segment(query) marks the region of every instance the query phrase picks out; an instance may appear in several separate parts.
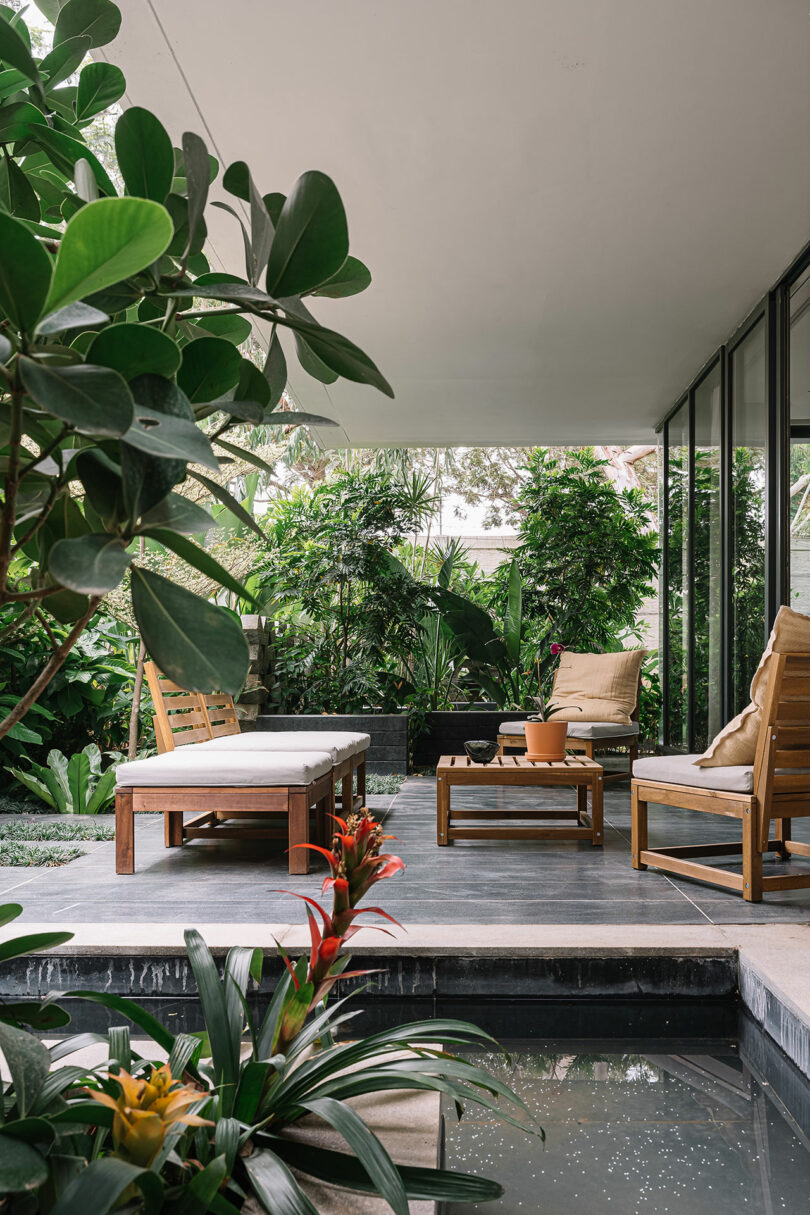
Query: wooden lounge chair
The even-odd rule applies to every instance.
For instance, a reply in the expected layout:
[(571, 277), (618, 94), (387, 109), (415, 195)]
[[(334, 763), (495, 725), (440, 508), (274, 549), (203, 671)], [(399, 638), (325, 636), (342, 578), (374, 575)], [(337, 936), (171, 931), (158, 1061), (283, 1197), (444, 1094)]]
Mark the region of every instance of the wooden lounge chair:
[[(364, 804), (366, 795), (366, 751), (371, 740), (368, 734), (345, 731), (260, 731), (242, 732), (232, 697), (221, 693), (205, 695), (187, 692), (168, 679), (153, 662), (146, 662), (145, 671), (155, 710), (153, 720), (159, 754), (192, 744), (199, 748), (245, 752), (331, 751), (333, 759), (333, 778), (341, 784), (341, 806), (344, 811)], [(357, 796), (352, 795), (356, 777)]]
[[(605, 772), (604, 779), (605, 783), (632, 778), (635, 763), (638, 757), (640, 673), (636, 698), (636, 705), (631, 715), (632, 727), (610, 722), (588, 721), (575, 721), (567, 722), (566, 750), (584, 754), (591, 760), (597, 759), (598, 754), (619, 747), (627, 747), (629, 754), (629, 766), (627, 770), (618, 772)], [(500, 755), (504, 755), (507, 749), (526, 751), (524, 722), (502, 722), (497, 737)]]
[[(741, 894), (746, 901), (760, 902), (764, 891), (810, 888), (810, 873), (785, 873), (763, 876), (763, 853), (773, 850), (785, 861), (792, 856), (810, 858), (810, 845), (791, 840), (791, 819), (810, 816), (810, 654), (773, 653), (753, 766), (697, 768), (693, 762), (698, 756), (663, 756), (638, 760), (632, 785), (632, 864), (635, 869), (657, 868), (676, 875), (699, 879)], [(740, 819), (742, 841), (649, 848), (648, 844), (648, 802)], [(706, 862), (708, 858), (742, 854), (742, 874)], [(773, 820), (775, 838), (769, 838)]]
[[(330, 816), (334, 811), (334, 779), (331, 753), (301, 751), (285, 755), (248, 753), (235, 762), (231, 753), (204, 753), (187, 748), (120, 765), (116, 772), (116, 873), (134, 873), (134, 814), (140, 811), (163, 811), (165, 847), (181, 846), (185, 840), (198, 838), (289, 839), (289, 873), (302, 875), (309, 871), (310, 850), (293, 846), (311, 841), (323, 845), (331, 828)], [(268, 827), (264, 821), (269, 814), (283, 817), (280, 825)], [(184, 813), (194, 811), (199, 816), (185, 823)], [(249, 818), (248, 822), (231, 823), (233, 818)], [(310, 810), (315, 809), (314, 826), (310, 821)]]

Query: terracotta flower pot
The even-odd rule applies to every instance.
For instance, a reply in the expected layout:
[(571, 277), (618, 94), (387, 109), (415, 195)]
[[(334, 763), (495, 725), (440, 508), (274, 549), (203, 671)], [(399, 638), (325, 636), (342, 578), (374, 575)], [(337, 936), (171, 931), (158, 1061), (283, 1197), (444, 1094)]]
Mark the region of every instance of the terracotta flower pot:
[(525, 731), (527, 748), (526, 757), (531, 760), (558, 761), (564, 759), (567, 734), (567, 721), (548, 721), (546, 722), (526, 722)]

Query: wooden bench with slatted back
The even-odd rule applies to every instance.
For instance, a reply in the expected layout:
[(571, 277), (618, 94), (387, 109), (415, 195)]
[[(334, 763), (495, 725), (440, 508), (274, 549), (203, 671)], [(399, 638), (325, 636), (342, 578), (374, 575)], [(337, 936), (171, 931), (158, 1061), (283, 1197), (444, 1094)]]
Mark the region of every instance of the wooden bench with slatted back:
[(145, 673), (155, 712), (153, 718), (158, 753), (162, 754), (171, 751), (180, 746), (206, 741), (213, 737), (204, 699), (198, 693), (190, 692), (173, 683), (152, 661), (145, 662)]
[[(145, 673), (155, 709), (153, 720), (158, 752), (163, 753), (184, 745), (224, 736), (240, 734), (241, 728), (232, 696), (222, 693), (206, 694), (190, 693), (180, 688), (165, 676), (152, 661), (145, 663)], [(365, 804), (366, 792), (366, 758), (364, 751), (340, 762), (334, 769), (334, 779), (340, 782), (341, 793), (340, 804), (344, 812)], [(356, 779), (357, 795), (353, 797), (353, 786)], [(312, 750), (319, 749), (314, 738)]]

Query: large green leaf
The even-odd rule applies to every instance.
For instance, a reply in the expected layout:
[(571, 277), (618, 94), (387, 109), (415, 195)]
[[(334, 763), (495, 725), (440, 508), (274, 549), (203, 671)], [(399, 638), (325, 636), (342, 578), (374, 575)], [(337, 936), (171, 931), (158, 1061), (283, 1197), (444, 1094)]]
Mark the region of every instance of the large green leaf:
[(13, 26), (7, 22), (0, 19), (0, 59), (9, 67), (15, 69), (24, 75), (28, 81), (35, 82), (39, 80), (39, 73), (28, 46), (25, 41)]
[(48, 1177), (48, 1167), (44, 1158), (36, 1148), (11, 1134), (5, 1133), (0, 1136), (0, 1193), (7, 1195), (33, 1190), (44, 1184)]
[(248, 590), (223, 567), (205, 550), (196, 545), (185, 536), (163, 528), (149, 527), (144, 534), (164, 545), (206, 576), (212, 578), (222, 586), (241, 598), (252, 601), (258, 609), (259, 604)]
[(26, 89), (29, 83), (27, 76), (15, 69), (0, 70), (0, 102), (11, 96)]
[(281, 1159), (270, 1151), (259, 1149), (245, 1158), (243, 1162), (256, 1195), (267, 1211), (271, 1211), (276, 1215), (317, 1215), (317, 1209), (302, 1190), (291, 1172)]
[(285, 355), (276, 331), (274, 327), (270, 340), (268, 352), (263, 371), (269, 389), (267, 405), (273, 410), (278, 403), (287, 385), (287, 367)]
[(6, 1024), (0, 1021), (0, 1051), (4, 1056), (14, 1087), (18, 1117), (25, 1117), (38, 1095), (47, 1078), (50, 1067), (50, 1060), (47, 1049), (36, 1037), (25, 1031)]
[(76, 164), (81, 160), (85, 160), (89, 163), (98, 186), (107, 196), (114, 197), (117, 191), (102, 164), (86, 144), (60, 131), (44, 125), (30, 125), (28, 133), (31, 139), (44, 148), (56, 169), (70, 179), (74, 177)]
[(201, 137), (192, 132), (185, 132), (182, 137), (183, 159), (187, 185), (188, 215), (188, 232), (186, 248), (186, 254), (194, 247), (195, 238), (202, 222), (208, 195), (209, 179), (209, 158), (206, 146)]
[(365, 265), (359, 259), (349, 256), (338, 272), (325, 282), (320, 285), (312, 294), (319, 297), (336, 298), (344, 298), (363, 292), (371, 283), (371, 273)]
[(320, 171), (310, 171), (305, 173), (297, 180), (281, 211), (270, 251), (266, 280), (267, 292), (274, 296), (293, 296), (318, 287), (338, 272), (347, 258), (349, 245), (346, 217), (341, 198), (332, 180)]
[[(26, 102), (20, 102), (12, 105), (0, 107), (0, 142), (8, 142), (24, 139), (30, 135), (35, 136), (37, 126), (46, 131), (50, 130), (45, 122), (43, 113), (36, 107)], [(4, 28), (0, 23), (0, 29)]]
[(134, 414), (134, 403), (128, 385), (118, 373), (108, 368), (84, 364), (69, 366), (48, 366), (23, 356), (19, 361), (20, 374), (24, 388), (33, 401), (46, 412), (74, 426), (80, 433), (114, 437), (122, 436), (132, 428)]
[[(334, 373), (354, 382), (370, 384), (389, 397), (394, 398), (393, 389), (371, 359), (358, 347), (348, 339), (337, 333), (324, 327), (306, 322), (288, 314), (285, 318), (279, 318), (277, 322), (292, 328), (297, 339), (303, 337), (309, 349)], [(304, 362), (299, 348), (299, 358)]]
[(263, 540), (267, 539), (253, 517), (231, 493), (224, 487), (195, 471), (190, 471), (189, 475), (206, 487), (213, 496), (230, 510), (238, 520), (259, 536)]
[(400, 1174), (378, 1137), (372, 1133), (353, 1108), (333, 1098), (321, 1098), (302, 1102), (305, 1107), (329, 1123), (346, 1141), (360, 1160), (381, 1196), (388, 1202), (396, 1215), (409, 1215), (408, 1199)]
[(84, 330), (106, 323), (109, 319), (107, 314), (82, 302), (75, 302), (48, 315), (37, 325), (37, 334), (43, 337), (73, 329), (80, 328)]
[(172, 229), (170, 217), (158, 203), (139, 198), (102, 198), (84, 206), (69, 222), (60, 245), (46, 309), (51, 311), (96, 292), (100, 292), (143, 269), (162, 254), (171, 239)]
[(131, 380), (142, 374), (155, 374), (170, 379), (180, 367), (181, 353), (173, 340), (154, 327), (135, 323), (121, 323), (104, 328), (93, 341), (87, 352), (87, 361), (109, 367), (119, 372), (125, 380)]
[[(297, 1170), (332, 1184), (367, 1193), (377, 1192), (360, 1161), (354, 1156), (313, 1145), (300, 1143), (290, 1139), (271, 1139), (267, 1138), (271, 1149)], [(440, 1169), (395, 1165), (404, 1183), (409, 1199), (443, 1202), (471, 1203), (492, 1201), (502, 1196), (503, 1188), (497, 1183), (488, 1179)]]
[(114, 527), (125, 518), (125, 507), (121, 467), (104, 452), (97, 448), (80, 451), (76, 459), (75, 471), (84, 488), (91, 506), (101, 520), (110, 528)]
[(85, 121), (100, 113), (122, 97), (126, 89), (126, 82), (123, 72), (115, 65), (103, 62), (94, 62), (86, 66), (80, 74), (76, 102), (76, 117), (79, 122)]
[(230, 315), (215, 315), (199, 317), (196, 321), (194, 327), (210, 334), (228, 341), (237, 347), (249, 338), (252, 332), (252, 324), (248, 318), (235, 314)]
[[(125, 443), (121, 448), (124, 495), (128, 517), (133, 522), (146, 511), (163, 501), (173, 486), (185, 480), (187, 463), (185, 459), (171, 459), (156, 456)], [(169, 416), (193, 424), (194, 416), (191, 406), (185, 395), (172, 381), (160, 376), (144, 374), (131, 381), (130, 386), (139, 407), (156, 414)]]
[(81, 64), (90, 48), (91, 40), (89, 36), (84, 35), (69, 39), (54, 47), (40, 63), (39, 69), (48, 89), (53, 88), (74, 73)]
[(190, 691), (205, 692), (222, 691), (236, 696), (241, 691), (249, 665), (248, 645), (240, 626), (229, 613), (158, 575), (133, 564), (131, 572), (132, 600), (140, 631), (150, 655), (171, 680)]
[(79, 989), (60, 993), (60, 998), (68, 998), (85, 999), (124, 1016), (152, 1039), (168, 1054), (172, 1051), (175, 1041), (174, 1035), (167, 1029), (151, 1014), (135, 1002), (125, 997), (110, 993)]
[[(23, 935), (0, 943), (0, 963), (8, 961), (12, 958), (21, 956), (41, 950), (49, 950), (66, 943), (72, 939), (74, 934), (70, 932), (48, 932)], [(9, 920), (3, 920), (3, 924)], [(12, 915), (12, 919), (17, 917)]]
[(188, 534), (197, 534), (206, 532), (215, 525), (215, 521), (209, 513), (196, 503), (178, 493), (169, 493), (167, 497), (158, 503), (142, 516), (142, 526), (168, 528), (173, 531)]
[(182, 353), (182, 363), (176, 381), (192, 403), (213, 401), (235, 386), (239, 381), (242, 359), (239, 353), (231, 343), (220, 338), (204, 337), (185, 346)]
[(90, 779), (90, 760), (84, 750), (73, 754), (68, 761), (67, 773), (70, 796), (74, 814), (80, 814), (84, 812)]
[(124, 442), (153, 457), (199, 463), (215, 471), (220, 469), (209, 440), (202, 430), (192, 422), (153, 410), (136, 403), (134, 422), (124, 436)]
[(119, 166), (128, 194), (163, 203), (171, 188), (174, 169), (174, 156), (170, 137), (156, 116), (142, 107), (130, 107), (119, 119), (115, 129), (115, 147)]
[(0, 211), (0, 310), (22, 331), (31, 332), (42, 313), (51, 278), (51, 260), (42, 245), (21, 222)]
[(504, 623), (504, 638), (509, 658), (514, 667), (520, 663), (523, 614), (522, 609), (522, 583), (519, 565), (517, 561), (513, 559), (509, 567), (506, 611)]
[(117, 537), (103, 533), (58, 541), (50, 551), (48, 562), (49, 572), (58, 583), (75, 592), (94, 596), (105, 594), (119, 584), (129, 566), (132, 558), (121, 541)]
[(50, 1209), (50, 1215), (106, 1215), (117, 1206), (125, 1190), (134, 1184), (140, 1189), (148, 1200), (147, 1210), (159, 1210), (163, 1194), (163, 1184), (158, 1175), (149, 1169), (143, 1169), (112, 1156), (94, 1160), (75, 1177)]
[(3, 155), (0, 159), (0, 206), (16, 217), (37, 222), (41, 216), (40, 203), (26, 176), (11, 157)]
[(235, 1099), (239, 1065), (239, 1050), (243, 1020), (242, 1007), (229, 1008), (217, 966), (205, 941), (196, 929), (185, 930), (184, 937), (189, 961), (194, 975), (206, 1030), (211, 1044), (212, 1062), (216, 1078), (215, 1082), (220, 1094), (221, 1112), (227, 1116), (232, 1112)]
[(69, 39), (81, 36), (89, 37), (91, 47), (103, 46), (112, 41), (118, 34), (121, 23), (121, 13), (117, 6), (109, 0), (68, 0), (60, 8), (54, 31), (54, 45), (58, 45)]

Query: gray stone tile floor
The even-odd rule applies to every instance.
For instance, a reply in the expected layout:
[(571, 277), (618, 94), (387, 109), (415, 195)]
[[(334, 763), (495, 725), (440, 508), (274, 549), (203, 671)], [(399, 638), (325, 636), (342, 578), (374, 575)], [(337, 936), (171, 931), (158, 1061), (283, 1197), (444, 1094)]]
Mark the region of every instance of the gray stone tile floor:
[[(635, 872), (630, 866), (630, 800), (627, 782), (607, 786), (605, 798), (605, 846), (601, 849), (576, 841), (460, 841), (439, 849), (435, 829), (435, 779), (411, 777), (396, 796), (372, 796), (368, 801), (397, 839), (389, 846), (406, 860), (406, 873), (378, 887), (375, 901), (404, 923), (607, 924), (672, 924), (810, 922), (810, 890), (771, 893), (757, 906), (723, 890), (649, 871)], [(62, 868), (0, 868), (0, 902), (20, 901), (28, 921), (212, 923), (254, 922), (287, 923), (303, 920), (300, 904), (281, 891), (292, 891), (318, 898), (326, 866), (316, 859), (308, 876), (290, 877), (280, 844), (195, 841), (177, 849), (164, 850), (162, 816), (136, 815), (136, 875), (115, 876), (113, 843), (85, 843), (86, 855)], [(650, 807), (650, 845), (734, 839), (735, 822), (689, 811)], [(488, 808), (567, 804), (574, 791), (490, 790), (453, 790), (467, 805)], [(795, 825), (796, 838), (810, 840), (810, 824), (806, 820)], [(769, 858), (765, 870), (774, 872), (778, 862)]]

